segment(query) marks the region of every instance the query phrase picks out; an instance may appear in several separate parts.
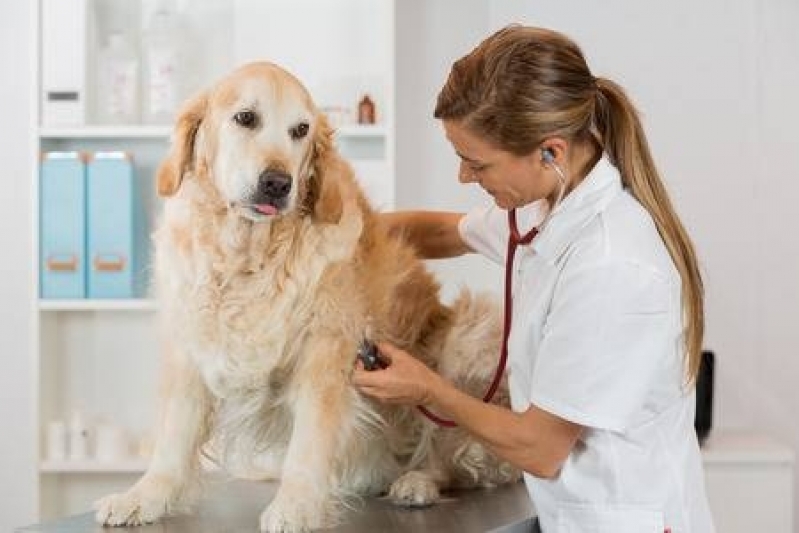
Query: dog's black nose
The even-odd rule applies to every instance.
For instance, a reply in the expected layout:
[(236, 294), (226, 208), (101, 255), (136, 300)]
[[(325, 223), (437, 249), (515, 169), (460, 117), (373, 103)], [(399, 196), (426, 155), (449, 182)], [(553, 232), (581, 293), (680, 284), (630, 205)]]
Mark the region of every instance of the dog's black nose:
[(258, 184), (259, 193), (271, 198), (282, 198), (288, 195), (291, 189), (292, 181), (291, 176), (283, 172), (274, 170), (266, 170), (260, 174)]

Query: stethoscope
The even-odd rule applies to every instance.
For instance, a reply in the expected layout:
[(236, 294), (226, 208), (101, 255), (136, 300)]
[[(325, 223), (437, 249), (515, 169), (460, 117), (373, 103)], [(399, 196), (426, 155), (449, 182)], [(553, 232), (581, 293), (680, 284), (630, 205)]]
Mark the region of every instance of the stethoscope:
[[(503, 334), (499, 360), (493, 379), (483, 398), (483, 403), (489, 403), (499, 387), (507, 365), (508, 351), (508, 342), (511, 328), (512, 316), (512, 299), (513, 269), (515, 253), (519, 245), (529, 245), (534, 239), (546, 226), (556, 208), (562, 200), (566, 190), (567, 180), (565, 173), (555, 161), (554, 152), (545, 147), (542, 151), (542, 160), (553, 168), (558, 177), (559, 185), (559, 190), (543, 221), (524, 235), (520, 235), (517, 224), (515, 208), (508, 211), (508, 218), (509, 234), (507, 246), (505, 269)], [(422, 406), (417, 408), (430, 420), (443, 427), (451, 428), (458, 426), (455, 422), (440, 417)]]

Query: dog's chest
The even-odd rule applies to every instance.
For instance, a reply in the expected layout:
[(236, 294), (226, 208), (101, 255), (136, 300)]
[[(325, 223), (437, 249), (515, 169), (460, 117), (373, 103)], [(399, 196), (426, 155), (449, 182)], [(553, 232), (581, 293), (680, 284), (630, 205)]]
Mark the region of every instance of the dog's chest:
[(320, 280), (328, 264), (318, 258), (297, 263), (288, 252), (285, 257), (274, 256), (260, 264), (258, 268), (219, 268), (219, 262), (197, 258), (186, 269), (193, 274), (174, 281), (169, 301), (180, 307), (170, 312), (174, 330), (183, 338), (211, 390), (219, 397), (227, 397), (233, 392), (270, 386), (278, 369), (289, 365), (300, 356), (304, 336), (315, 319)]
[(342, 215), (339, 225), (317, 224), (309, 219), (288, 219), (270, 226), (254, 227), (231, 215), (215, 220), (194, 212), (188, 204), (171, 202), (165, 211), (165, 222), (156, 234), (156, 270), (159, 296), (168, 334), (197, 362), (206, 380), (218, 394), (267, 384), (275, 368), (290, 368), (301, 357), (304, 340), (317, 322), (329, 327), (333, 321), (346, 321), (339, 305), (344, 297), (351, 298), (352, 287), (345, 289), (341, 276), (358, 243), (361, 230), (360, 212), (353, 208)]

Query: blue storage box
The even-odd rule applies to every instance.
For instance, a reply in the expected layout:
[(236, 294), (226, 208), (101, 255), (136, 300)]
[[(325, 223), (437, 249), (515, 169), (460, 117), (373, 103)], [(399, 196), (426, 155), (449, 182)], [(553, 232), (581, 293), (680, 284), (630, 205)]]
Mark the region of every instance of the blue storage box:
[(143, 283), (141, 239), (141, 208), (138, 197), (131, 157), (126, 152), (99, 152), (94, 154), (88, 165), (87, 182), (87, 246), (88, 260), (87, 293), (89, 298), (133, 298), (141, 295)]
[(84, 155), (79, 152), (48, 152), (43, 155), (40, 170), (40, 298), (83, 298), (86, 292), (85, 277), (85, 192), (86, 168)]

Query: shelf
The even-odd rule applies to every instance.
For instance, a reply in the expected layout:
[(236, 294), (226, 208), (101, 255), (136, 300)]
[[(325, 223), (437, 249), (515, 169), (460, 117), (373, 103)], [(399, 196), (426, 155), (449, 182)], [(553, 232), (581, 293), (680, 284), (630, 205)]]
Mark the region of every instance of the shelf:
[(116, 473), (141, 473), (145, 471), (148, 465), (148, 460), (139, 458), (131, 458), (131, 459), (109, 462), (105, 462), (94, 460), (84, 460), (78, 461), (74, 460), (44, 461), (40, 464), (40, 472), (46, 474), (69, 473), (96, 473), (100, 474), (105, 473), (111, 474)]
[(756, 464), (774, 463), (778, 464), (793, 463), (795, 459), (793, 450), (785, 444), (769, 436), (746, 430), (724, 429), (720, 430), (712, 430), (708, 439), (702, 449), (702, 455), (705, 466), (716, 464)]
[(63, 127), (42, 127), (39, 131), (40, 138), (49, 139), (162, 139), (167, 140), (171, 133), (172, 126), (129, 125), (87, 126)]
[[(40, 127), (38, 136), (43, 139), (168, 139), (172, 131), (172, 125), (158, 125), (154, 126), (146, 125), (94, 125), (90, 126), (59, 127), (55, 126)], [(386, 135), (386, 127), (379, 124), (371, 125), (347, 124), (335, 128), (336, 136), (342, 138), (380, 138)]]
[(39, 300), (39, 309), (43, 311), (99, 311), (103, 310), (142, 311), (149, 311), (157, 309), (157, 304), (155, 300), (149, 299), (111, 299), (105, 300), (99, 299), (91, 300), (93, 299), (57, 300), (58, 299), (46, 300)]
[(373, 138), (384, 137), (386, 134), (386, 130), (385, 126), (379, 124), (371, 125), (347, 124), (349, 125), (342, 125), (335, 128), (335, 136), (342, 138)]
[[(106, 462), (93, 459), (79, 460), (44, 460), (40, 463), (39, 470), (41, 474), (81, 474), (85, 473), (100, 474), (130, 473), (135, 474), (143, 473), (149, 465), (150, 459), (132, 457), (128, 459)], [(218, 465), (201, 457), (201, 468), (203, 472), (214, 474), (222, 471)]]

